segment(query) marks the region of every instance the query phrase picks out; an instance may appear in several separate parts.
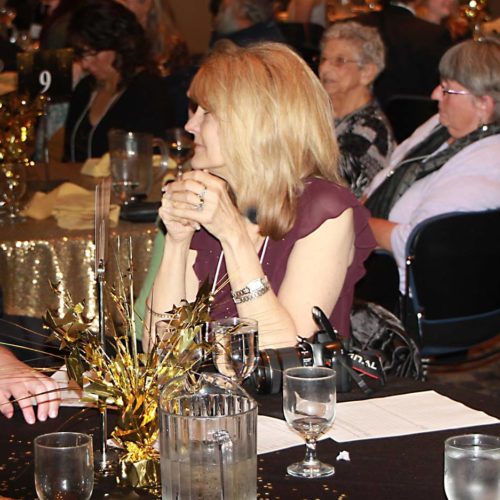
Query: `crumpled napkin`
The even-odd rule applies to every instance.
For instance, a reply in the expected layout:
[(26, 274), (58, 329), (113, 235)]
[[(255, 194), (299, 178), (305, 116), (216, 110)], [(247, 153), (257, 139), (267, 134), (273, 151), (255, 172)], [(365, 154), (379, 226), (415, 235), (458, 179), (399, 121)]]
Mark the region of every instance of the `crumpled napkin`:
[[(55, 217), (59, 227), (71, 230), (86, 229), (90, 229), (94, 227), (95, 210), (94, 199), (95, 193), (71, 183), (64, 183), (48, 193), (36, 192), (32, 199), (22, 213), (25, 216), (40, 220), (47, 218), (51, 215)], [(110, 227), (116, 227), (118, 223), (120, 208), (118, 205), (111, 205), (109, 219), (110, 223)]]
[(101, 158), (90, 158), (85, 161), (83, 165), (81, 170), (81, 174), (90, 176), (95, 177), (107, 177), (111, 175), (110, 168), (110, 157), (109, 153), (105, 153)]
[[(109, 153), (105, 153), (101, 158), (90, 158), (85, 161), (81, 169), (81, 174), (96, 177), (107, 177), (111, 175), (110, 164), (110, 157)], [(168, 168), (163, 181), (175, 179), (176, 169), (175, 171), (176, 166), (175, 162), (169, 158), (168, 161)], [(153, 155), (152, 160), (152, 165), (154, 169), (160, 167), (161, 161), (161, 155)]]

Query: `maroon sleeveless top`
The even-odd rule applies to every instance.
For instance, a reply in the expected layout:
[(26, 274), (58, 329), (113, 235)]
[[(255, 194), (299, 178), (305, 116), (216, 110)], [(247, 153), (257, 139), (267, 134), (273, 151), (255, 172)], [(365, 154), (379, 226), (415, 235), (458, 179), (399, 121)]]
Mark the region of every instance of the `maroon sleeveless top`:
[[(290, 231), (280, 240), (270, 240), (262, 263), (263, 271), (267, 276), (273, 290), (277, 295), (284, 277), (289, 256), (296, 242), (313, 232), (326, 220), (336, 218), (349, 208), (353, 208), (355, 239), (354, 243), (355, 249), (353, 261), (348, 269), (340, 295), (330, 317), (331, 324), (345, 337), (350, 336), (350, 313), (353, 301), (354, 285), (365, 273), (364, 262), (376, 244), (368, 223), (369, 211), (361, 205), (350, 191), (330, 181), (318, 178), (308, 178), (304, 181), (305, 189), (298, 202), (296, 221)], [(202, 228), (193, 237), (190, 247), (198, 252), (193, 269), (201, 283), (208, 279), (211, 284), (214, 279), (218, 262), (222, 248), (218, 240)], [(211, 311), (211, 316), (215, 319), (237, 316), (237, 310), (230, 294), (229, 284), (216, 295)], [(219, 283), (226, 274), (224, 258), (218, 276)], [(318, 286), (328, 286), (328, 283), (318, 283)], [(321, 267), (321, 262), (316, 263)]]

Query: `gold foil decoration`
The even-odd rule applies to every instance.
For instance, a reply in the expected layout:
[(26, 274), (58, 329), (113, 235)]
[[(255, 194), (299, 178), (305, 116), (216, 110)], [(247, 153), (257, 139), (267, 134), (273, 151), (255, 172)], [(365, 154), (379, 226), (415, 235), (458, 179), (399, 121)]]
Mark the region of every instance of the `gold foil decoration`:
[(154, 337), (149, 353), (136, 354), (130, 346), (130, 330), (134, 326), (130, 315), (134, 305), (129, 303), (126, 291), (130, 288), (129, 274), (121, 279), (116, 288), (105, 285), (105, 301), (109, 318), (113, 314), (114, 321), (109, 323), (109, 339), (114, 351), (113, 355), (107, 354), (99, 340), (99, 333), (91, 329), (91, 321), (84, 316), (85, 303), (74, 304), (70, 295), (56, 286), (52, 287), (67, 309), (61, 318), (49, 311), (44, 315), (44, 322), (52, 332), (51, 338), (57, 341), (64, 354), (69, 377), (77, 382), (87, 398), (97, 402), (99, 408), (116, 408), (119, 413), (118, 422), (111, 435), (115, 442), (122, 448), (120, 482), (136, 487), (156, 489), (159, 483), (158, 463), (160, 453), (154, 448), (159, 436), (158, 417), (159, 384), (163, 382), (192, 373), (200, 359), (200, 350), (205, 348), (201, 339), (201, 328), (209, 319), (209, 307), (212, 297), (207, 283), (202, 287), (195, 301), (191, 303), (184, 301), (168, 313), (170, 320), (170, 335), (167, 340)]

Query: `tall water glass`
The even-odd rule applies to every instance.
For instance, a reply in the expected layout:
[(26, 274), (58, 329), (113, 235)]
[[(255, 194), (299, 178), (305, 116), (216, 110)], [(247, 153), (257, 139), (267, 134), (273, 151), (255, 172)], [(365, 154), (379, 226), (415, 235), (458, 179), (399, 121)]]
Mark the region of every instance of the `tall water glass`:
[[(148, 196), (152, 187), (153, 182), (157, 181), (165, 174), (168, 167), (168, 158), (166, 146), (163, 140), (154, 138), (151, 134), (132, 132), (117, 129), (113, 129), (108, 132), (108, 140), (110, 156), (110, 168), (113, 181), (113, 188), (116, 195), (123, 204), (133, 203)], [(161, 152), (161, 158), (160, 167), (154, 176), (153, 173), (153, 148), (159, 148)]]
[(287, 469), (288, 474), (296, 477), (311, 478), (327, 477), (334, 474), (335, 470), (333, 466), (322, 462), (317, 458), (316, 449), (316, 442), (319, 437), (330, 428), (334, 421), (336, 408), (336, 374), (333, 369), (322, 367), (296, 367), (285, 370), (283, 377), (283, 407), (285, 418), (289, 426), (299, 433), (306, 441), (306, 452), (304, 460), (290, 465)]
[(213, 344), (212, 358), (215, 366), (219, 373), (230, 378), (234, 381), (240, 383), (253, 373), (257, 365), (259, 357), (258, 336), (258, 326), (257, 321), (247, 318), (231, 317), (209, 323), (209, 339)]
[(498, 500), (500, 496), (500, 436), (477, 434), (468, 434), (450, 437), (445, 441), (444, 462), (444, 484), (446, 495), (449, 500)]
[(46, 434), (36, 437), (34, 441), (35, 463), (35, 486), (39, 500), (69, 499), (76, 500), (89, 500), (92, 494), (94, 483), (93, 454), (92, 437), (86, 434), (67, 432), (55, 432), (57, 433)]

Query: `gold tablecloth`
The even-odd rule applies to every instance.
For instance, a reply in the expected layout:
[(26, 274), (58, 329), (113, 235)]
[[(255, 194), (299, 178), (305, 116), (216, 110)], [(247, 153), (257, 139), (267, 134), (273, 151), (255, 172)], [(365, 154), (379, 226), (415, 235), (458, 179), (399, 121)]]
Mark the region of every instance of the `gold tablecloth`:
[[(62, 312), (63, 304), (50, 289), (49, 282), (60, 282), (62, 288), (70, 292), (75, 301), (86, 300), (88, 317), (96, 317), (97, 305), (94, 266), (95, 251), (93, 230), (65, 230), (58, 227), (54, 217), (39, 221), (28, 219), (24, 222), (0, 225), (0, 285), (3, 295), (3, 306), (5, 314), (39, 317), (49, 308)], [(110, 231), (109, 252), (106, 278), (109, 283), (118, 283), (117, 261), (120, 262), (121, 273), (127, 272), (128, 237), (132, 238), (134, 265), (134, 290), (138, 293), (147, 272), (156, 231), (154, 223), (135, 223), (120, 221), (118, 226)], [(96, 180), (79, 176), (80, 165), (57, 165), (51, 167), (51, 179), (63, 178), (78, 183), (88, 189), (95, 185)], [(121, 238), (121, 252), (117, 254), (118, 238)], [(39, 170), (36, 175), (42, 175)]]

